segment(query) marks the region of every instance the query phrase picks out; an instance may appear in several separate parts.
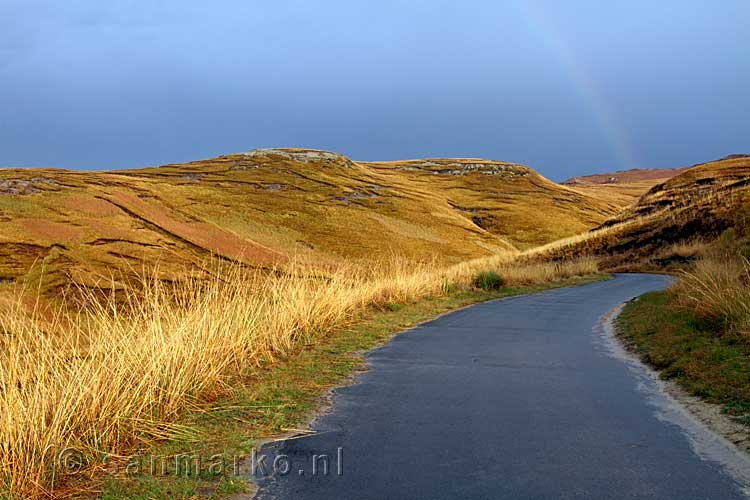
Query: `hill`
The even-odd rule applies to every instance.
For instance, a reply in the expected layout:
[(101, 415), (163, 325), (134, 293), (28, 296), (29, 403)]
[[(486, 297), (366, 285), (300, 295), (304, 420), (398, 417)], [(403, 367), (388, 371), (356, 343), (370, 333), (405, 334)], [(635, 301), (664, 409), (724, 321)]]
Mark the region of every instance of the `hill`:
[(541, 247), (530, 253), (551, 258), (558, 258), (569, 255), (591, 254), (601, 256), (605, 265), (613, 269), (647, 268), (667, 264), (680, 256), (675, 254), (675, 248), (699, 240), (713, 240), (727, 229), (733, 228), (744, 236), (748, 236), (750, 213), (750, 157), (742, 155), (703, 164), (687, 169), (675, 177), (654, 186), (633, 205), (588, 233)]
[(683, 172), (687, 168), (676, 168), (672, 169), (635, 169), (623, 170), (611, 173), (606, 173), (575, 177), (565, 180), (562, 184), (568, 186), (577, 191), (604, 201), (608, 201), (620, 207), (626, 207), (636, 202), (638, 198), (655, 185), (665, 181)]
[(687, 170), (687, 168), (655, 169), (637, 169), (622, 170), (611, 173), (604, 173), (573, 177), (562, 182), (565, 185), (580, 185), (603, 184), (624, 184), (645, 181), (653, 181), (657, 183), (673, 177)]
[(548, 180), (530, 168), (515, 164), (478, 159), (429, 159), (366, 163), (367, 166), (397, 183), (410, 192), (421, 192), (434, 200), (437, 204), (450, 207), (453, 212), (472, 222), (476, 226), (509, 242), (518, 249), (526, 249), (551, 241), (564, 234), (575, 234), (597, 225), (599, 220), (617, 212), (616, 207)]
[(44, 271), (46, 288), (64, 285), (69, 279), (85, 285), (96, 283), (115, 270), (135, 270), (158, 263), (160, 275), (169, 280), (178, 269), (201, 264), (211, 255), (257, 267), (282, 266), (293, 255), (323, 264), (384, 258), (394, 253), (422, 260), (434, 256), (449, 262), (536, 246), (595, 227), (616, 212), (611, 205), (550, 181), (528, 168), (517, 164), (477, 159), (441, 159), (359, 163), (339, 154), (317, 150), (289, 149), (264, 149), (187, 163), (131, 170), (89, 172), (48, 169), (0, 169), (0, 281), (22, 281)]

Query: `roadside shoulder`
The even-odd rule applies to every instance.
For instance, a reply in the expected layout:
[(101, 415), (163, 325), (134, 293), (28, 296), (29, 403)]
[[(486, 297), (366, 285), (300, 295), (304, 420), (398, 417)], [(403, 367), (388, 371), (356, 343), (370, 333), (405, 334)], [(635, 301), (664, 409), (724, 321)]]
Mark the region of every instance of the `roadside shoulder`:
[(740, 342), (719, 337), (711, 329), (717, 326), (702, 322), (688, 311), (678, 307), (673, 303), (667, 291), (649, 293), (627, 302), (613, 321), (613, 339), (630, 356), (638, 360), (657, 380), (663, 391), (706, 427), (731, 443), (750, 459), (750, 347)]

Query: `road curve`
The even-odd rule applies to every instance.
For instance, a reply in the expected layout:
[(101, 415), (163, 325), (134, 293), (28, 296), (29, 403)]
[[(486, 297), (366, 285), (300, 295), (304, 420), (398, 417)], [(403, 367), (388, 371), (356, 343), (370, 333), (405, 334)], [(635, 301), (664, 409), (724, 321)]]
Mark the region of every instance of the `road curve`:
[(273, 443), (262, 450), (256, 473), (260, 478), (257, 499), (570, 499), (745, 499), (742, 488), (723, 464), (701, 453), (689, 431), (670, 421), (644, 389), (643, 376), (604, 346), (601, 317), (623, 302), (645, 292), (664, 288), (669, 280), (661, 275), (617, 275), (613, 280), (479, 304), (441, 317), (410, 330), (368, 355), (369, 370), (356, 378), (356, 384), (335, 390), (331, 410), (313, 424), (314, 435)]

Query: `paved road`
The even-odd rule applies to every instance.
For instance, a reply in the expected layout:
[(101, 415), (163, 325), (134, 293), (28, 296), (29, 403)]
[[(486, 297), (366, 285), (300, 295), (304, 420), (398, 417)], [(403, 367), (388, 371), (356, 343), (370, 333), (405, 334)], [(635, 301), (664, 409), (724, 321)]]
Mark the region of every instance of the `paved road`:
[(314, 422), (315, 435), (279, 442), (262, 450), (269, 462), (259, 461), (258, 475), (272, 468), (271, 460), (277, 456), (276, 473), (263, 478), (257, 498), (304, 499), (564, 499), (571, 498), (721, 499), (746, 498), (724, 465), (709, 456), (700, 457), (701, 430), (686, 430), (665, 418), (669, 412), (646, 378), (625, 361), (612, 356), (603, 338), (602, 316), (622, 302), (640, 294), (667, 286), (667, 278), (653, 275), (618, 275), (614, 280), (481, 304), (442, 317), (397, 336), (391, 343), (368, 354), (370, 370), (357, 377), (357, 384), (335, 390), (331, 412)]

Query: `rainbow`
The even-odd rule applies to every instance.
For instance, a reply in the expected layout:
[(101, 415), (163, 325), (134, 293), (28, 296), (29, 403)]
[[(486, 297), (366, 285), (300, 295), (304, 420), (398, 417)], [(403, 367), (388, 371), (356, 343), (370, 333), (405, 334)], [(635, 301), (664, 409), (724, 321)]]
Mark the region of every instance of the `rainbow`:
[(631, 146), (631, 142), (625, 129), (619, 125), (615, 113), (598, 87), (597, 83), (584, 63), (577, 58), (575, 53), (543, 9), (538, 6), (534, 0), (525, 0), (520, 3), (521, 17), (527, 21), (531, 31), (536, 33), (540, 38), (556, 55), (556, 59), (564, 71), (569, 77), (581, 100), (587, 106), (594, 117), (602, 134), (603, 139), (609, 144), (615, 157), (621, 164), (620, 168), (635, 168), (639, 166), (634, 150)]

